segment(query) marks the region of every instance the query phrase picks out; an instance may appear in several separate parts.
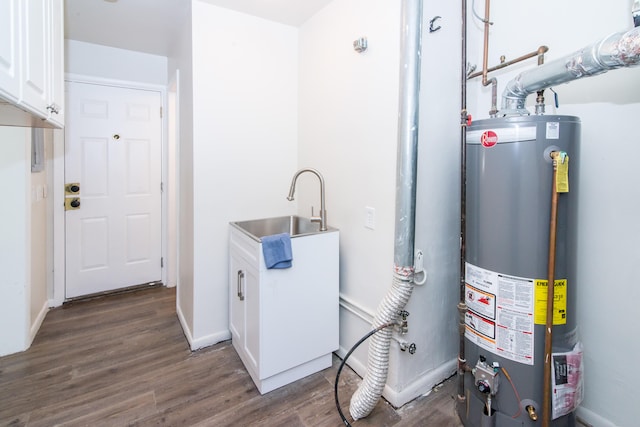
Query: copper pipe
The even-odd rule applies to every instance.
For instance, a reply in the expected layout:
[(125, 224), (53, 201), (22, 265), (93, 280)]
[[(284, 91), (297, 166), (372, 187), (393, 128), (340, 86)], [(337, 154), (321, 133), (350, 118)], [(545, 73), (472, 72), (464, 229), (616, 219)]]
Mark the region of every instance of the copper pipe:
[(490, 0), (485, 0), (484, 32), (483, 53), (483, 57), (482, 82), (483, 86), (492, 85), (492, 95), (491, 108), (489, 112), (491, 117), (495, 117), (498, 111), (497, 106), (497, 79), (493, 78), (489, 80), (487, 77), (488, 71), (488, 59), (489, 37), (490, 13)]
[(548, 51), (548, 47), (543, 45), (544, 46), (540, 46), (537, 51), (538, 57), (538, 64), (539, 66), (544, 64), (544, 54)]
[(483, 63), (482, 74), (483, 78), (482, 81), (483, 85), (487, 86), (488, 58), (489, 33), (490, 17), (490, 0), (485, 0), (484, 29), (483, 55)]
[[(499, 70), (523, 61), (538, 56), (538, 65), (541, 65), (544, 61), (544, 55), (548, 50), (548, 46), (540, 46), (537, 50), (521, 56), (512, 60), (505, 62), (493, 67), (487, 68), (487, 73)], [(470, 79), (483, 75), (483, 71), (479, 71), (469, 75), (467, 78)]]
[(552, 362), (551, 358), (552, 350), (552, 338), (553, 318), (555, 271), (557, 226), (558, 194), (556, 187), (557, 177), (557, 162), (560, 155), (559, 151), (554, 151), (550, 154), (553, 161), (552, 193), (551, 204), (551, 209), (549, 235), (549, 242), (547, 296), (545, 333), (543, 395), (542, 427), (549, 427), (551, 419), (551, 376)]

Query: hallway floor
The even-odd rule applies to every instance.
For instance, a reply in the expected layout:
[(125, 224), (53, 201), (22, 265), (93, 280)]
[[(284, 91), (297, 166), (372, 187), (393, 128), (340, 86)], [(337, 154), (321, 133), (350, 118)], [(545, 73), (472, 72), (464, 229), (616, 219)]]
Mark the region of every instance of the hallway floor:
[[(258, 426), (321, 426), (334, 427), (343, 425), (335, 406), (333, 386), (340, 360), (335, 355), (333, 367), (264, 395), (259, 394), (229, 341), (194, 352), (190, 351), (175, 313), (175, 290), (160, 287), (68, 304), (49, 312), (31, 348), (25, 352), (0, 358), (0, 425), (5, 426)], [(448, 381), (424, 397), (419, 398), (396, 410), (381, 398), (370, 417), (351, 423), (355, 426), (462, 426), (454, 412), (454, 382)], [(348, 401), (361, 379), (346, 366), (341, 375), (339, 392), (343, 411), (348, 417)]]

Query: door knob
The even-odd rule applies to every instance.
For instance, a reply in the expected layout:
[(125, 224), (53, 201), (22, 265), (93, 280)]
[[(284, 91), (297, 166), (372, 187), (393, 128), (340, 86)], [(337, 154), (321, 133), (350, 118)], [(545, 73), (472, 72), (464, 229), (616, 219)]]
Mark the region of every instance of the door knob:
[(69, 183), (65, 185), (65, 194), (70, 195), (74, 195), (79, 193), (80, 191), (80, 184), (78, 183)]
[(65, 210), (77, 210), (79, 209), (81, 204), (80, 199), (81, 198), (73, 197), (67, 197), (69, 198), (65, 198)]

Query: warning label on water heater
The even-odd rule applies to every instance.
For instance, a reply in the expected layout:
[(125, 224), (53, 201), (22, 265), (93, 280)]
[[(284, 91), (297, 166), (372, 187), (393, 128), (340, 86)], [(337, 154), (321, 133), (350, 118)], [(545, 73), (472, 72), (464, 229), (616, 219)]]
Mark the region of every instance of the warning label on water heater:
[(466, 316), (466, 337), (479, 346), (491, 352), (507, 359), (530, 365), (534, 365), (534, 279), (515, 277), (487, 270), (466, 262), (466, 302), (468, 309)]

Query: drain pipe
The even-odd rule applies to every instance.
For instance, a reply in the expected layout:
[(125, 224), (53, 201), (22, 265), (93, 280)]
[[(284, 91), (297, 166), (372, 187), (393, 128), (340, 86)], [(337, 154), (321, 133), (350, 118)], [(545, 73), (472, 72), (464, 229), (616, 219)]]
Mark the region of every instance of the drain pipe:
[[(401, 50), (398, 139), (396, 189), (396, 218), (394, 252), (394, 270), (392, 286), (380, 304), (372, 326), (376, 328), (395, 321), (410, 298), (414, 285), (414, 253), (418, 131), (418, 99), (420, 82), (421, 28), (423, 0), (403, 0), (401, 18)], [(360, 419), (369, 415), (377, 403), (383, 392), (388, 373), (389, 351), (392, 332), (391, 328), (385, 328), (371, 337), (369, 349), (367, 372), (361, 384), (351, 398), (350, 413), (354, 420)]]
[(525, 107), (526, 97), (531, 94), (540, 90), (582, 78), (600, 74), (618, 68), (640, 65), (640, 27), (635, 27), (631, 31), (615, 33), (572, 54), (522, 73), (508, 83), (502, 95), (502, 107), (501, 114), (505, 116), (530, 114)]

